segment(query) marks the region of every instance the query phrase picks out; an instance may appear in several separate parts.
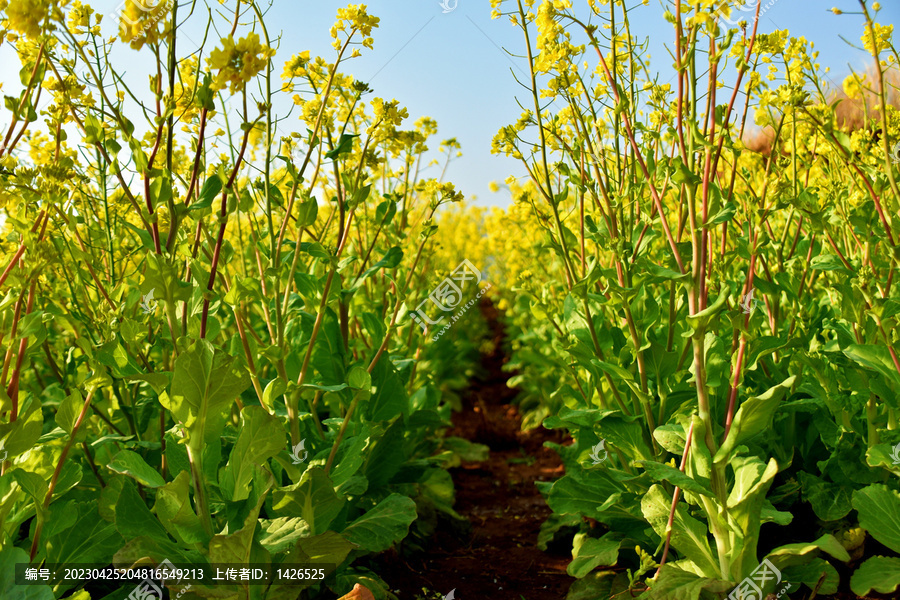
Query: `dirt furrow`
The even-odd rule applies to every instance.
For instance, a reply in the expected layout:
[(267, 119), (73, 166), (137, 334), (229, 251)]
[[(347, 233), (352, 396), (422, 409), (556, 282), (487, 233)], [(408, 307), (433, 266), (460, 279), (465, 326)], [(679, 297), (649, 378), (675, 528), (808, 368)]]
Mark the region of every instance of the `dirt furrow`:
[(423, 588), (444, 595), (455, 589), (455, 600), (488, 598), (499, 600), (562, 600), (573, 580), (566, 574), (566, 566), (571, 558), (565, 550), (544, 552), (536, 548), (540, 526), (551, 513), (535, 485), (535, 481), (550, 481), (562, 475), (563, 467), (555, 452), (542, 446), (545, 440), (562, 441), (559, 433), (540, 428), (527, 432), (520, 431), (520, 416), (512, 401), (517, 392), (506, 385), (511, 375), (501, 369), (507, 359), (503, 349), (503, 331), (496, 308), (485, 300), (479, 307), (490, 324), (494, 351), (481, 356), (485, 374), (473, 381), (463, 400), (464, 409), (453, 417), (454, 428), (448, 433), (490, 447), (488, 459), (481, 462), (466, 462), (451, 471), (456, 491), (455, 511), (468, 521), (469, 528), (452, 527), (447, 521), (439, 526), (426, 551), (411, 556), (383, 555), (373, 566), (401, 600), (437, 597), (423, 592)]

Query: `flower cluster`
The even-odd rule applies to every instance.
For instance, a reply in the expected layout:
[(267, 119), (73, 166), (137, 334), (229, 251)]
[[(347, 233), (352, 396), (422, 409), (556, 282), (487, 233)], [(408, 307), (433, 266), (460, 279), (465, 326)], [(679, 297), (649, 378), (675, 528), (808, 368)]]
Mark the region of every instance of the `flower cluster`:
[(230, 37), (221, 38), (222, 47), (214, 49), (207, 60), (209, 68), (217, 71), (212, 87), (216, 90), (224, 89), (228, 85), (232, 94), (243, 90), (246, 84), (261, 71), (265, 68), (271, 58), (275, 55), (275, 50), (261, 43), (258, 34), (250, 32), (246, 37), (241, 38), (235, 43), (234, 39)]
[[(5, 13), (5, 19), (2, 23), (3, 28), (19, 33), (33, 39), (39, 37), (41, 33), (49, 30), (49, 18), (54, 4), (49, 0), (0, 0), (0, 12)], [(56, 3), (64, 6), (68, 1)], [(12, 41), (15, 36), (9, 36)]]
[(128, 43), (132, 49), (139, 50), (146, 44), (156, 44), (164, 37), (170, 23), (167, 19), (171, 9), (173, 0), (166, 2), (162, 0), (126, 0), (118, 16), (119, 20), (119, 36), (122, 41)]
[[(350, 5), (346, 8), (337, 9), (337, 20), (330, 30), (330, 35), (334, 40), (332, 45), (338, 51), (343, 45), (338, 32), (346, 32), (349, 39), (357, 31), (363, 35), (362, 45), (367, 48), (372, 49), (373, 45), (372, 30), (378, 27), (380, 19), (367, 13), (367, 5)], [(354, 56), (358, 56), (358, 51), (354, 51)]]

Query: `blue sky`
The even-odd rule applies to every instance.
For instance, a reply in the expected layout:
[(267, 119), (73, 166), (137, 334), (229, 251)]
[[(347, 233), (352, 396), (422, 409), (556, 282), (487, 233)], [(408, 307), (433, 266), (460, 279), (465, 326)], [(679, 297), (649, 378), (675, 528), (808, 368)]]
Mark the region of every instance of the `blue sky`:
[[(408, 107), (411, 119), (426, 114), (438, 120), (440, 138), (456, 137), (462, 145), (463, 157), (451, 164), (446, 176), (468, 195), (477, 196), (477, 205), (507, 205), (508, 192), (490, 193), (488, 183), (493, 180), (502, 181), (509, 174), (523, 175), (523, 169), (515, 160), (490, 154), (491, 139), (500, 127), (516, 120), (521, 112), (515, 98), (527, 103), (529, 99), (512, 75), (522, 75), (527, 63), (510, 57), (503, 49), (521, 55), (525, 43), (521, 32), (505, 19), (491, 20), (488, 1), (459, 0), (455, 9), (445, 14), (438, 0), (373, 0), (367, 3), (370, 13), (382, 18), (375, 39), (375, 48), (347, 65), (345, 70), (372, 85), (376, 95), (395, 98)], [(833, 5), (847, 12), (858, 10), (857, 0), (777, 0), (760, 19), (761, 33), (785, 28), (814, 42), (823, 67), (831, 66), (833, 80), (839, 84), (851, 67), (861, 70), (867, 64), (865, 53), (856, 51), (839, 38), (842, 34), (857, 45), (862, 31), (862, 16), (846, 15), (836, 16), (829, 11)], [(300, 1), (293, 10), (277, 2), (272, 10), (273, 22), (285, 23), (284, 49), (299, 44), (317, 54), (330, 51), (328, 33), (337, 3)], [(674, 32), (662, 16), (667, 2), (652, 1), (648, 6), (637, 5), (631, 19), (633, 30), (638, 39), (650, 38), (651, 66), (663, 73), (673, 72), (667, 46), (674, 42)], [(880, 16), (881, 23), (900, 22), (900, 0), (883, 0)]]
[[(515, 96), (525, 105), (530, 101), (523, 89), (514, 81), (513, 72), (520, 76), (528, 70), (526, 61), (510, 57), (503, 49), (520, 55), (524, 51), (524, 37), (505, 19), (491, 20), (489, 1), (458, 0), (455, 10), (445, 14), (438, 0), (373, 0), (367, 3), (370, 12), (382, 20), (375, 34), (375, 48), (347, 64), (345, 71), (370, 84), (377, 96), (396, 98), (408, 108), (412, 120), (423, 114), (434, 117), (440, 126), (438, 138), (456, 137), (462, 144), (463, 157), (452, 163), (446, 176), (469, 196), (474, 195), (480, 205), (505, 205), (510, 201), (504, 189), (495, 194), (489, 191), (488, 182), (525, 173), (522, 167), (513, 159), (490, 154), (490, 141), (499, 128), (516, 120), (521, 112)], [(830, 66), (833, 81), (839, 85), (849, 68), (862, 69), (867, 65), (866, 54), (855, 50), (840, 39), (841, 34), (858, 46), (862, 28), (862, 16), (832, 14), (833, 5), (847, 12), (858, 10), (857, 0), (777, 0), (760, 19), (761, 33), (785, 28), (814, 42), (823, 67)], [(307, 50), (327, 56), (330, 51), (328, 31), (340, 2), (275, 2), (270, 22), (284, 26), (283, 50)], [(650, 38), (651, 66), (666, 76), (673, 72), (668, 47), (674, 43), (674, 31), (663, 18), (664, 6), (674, 4), (668, 0), (652, 0), (648, 6), (637, 5), (631, 18), (633, 32), (639, 39)], [(900, 0), (883, 0), (879, 20), (883, 24), (900, 22)], [(574, 0), (573, 5), (586, 4), (583, 0)]]
[[(524, 37), (505, 19), (491, 20), (488, 0), (457, 0), (454, 10), (445, 13), (438, 0), (372, 0), (366, 3), (370, 13), (382, 19), (374, 35), (374, 50), (364, 50), (363, 55), (346, 63), (342, 70), (369, 84), (377, 97), (395, 98), (408, 108), (411, 123), (424, 114), (435, 118), (439, 125), (438, 140), (455, 137), (461, 142), (464, 156), (451, 164), (446, 177), (479, 205), (506, 205), (509, 201), (507, 192), (490, 193), (488, 183), (525, 172), (515, 160), (490, 154), (490, 141), (499, 128), (516, 120), (521, 112), (515, 97), (527, 104), (527, 92), (516, 83), (513, 72), (521, 77), (527, 69), (523, 60), (510, 57), (503, 49), (518, 54), (524, 50)], [(863, 70), (867, 63), (865, 54), (850, 47), (841, 39), (842, 35), (858, 46), (862, 28), (862, 16), (848, 14), (837, 16), (829, 11), (833, 5), (849, 13), (859, 9), (857, 0), (775, 0), (759, 21), (761, 33), (785, 28), (814, 42), (821, 65), (831, 67), (831, 79), (838, 85), (851, 68)], [(342, 2), (314, 0), (275, 0), (266, 19), (271, 37), (281, 34), (281, 47), (275, 59), (276, 74), (292, 54), (307, 50), (333, 61), (334, 53), (328, 31)], [(670, 0), (653, 0), (645, 7), (637, 0), (631, 17), (632, 31), (641, 40), (649, 38), (652, 69), (661, 73), (663, 82), (673, 73), (668, 48), (673, 43), (674, 31), (663, 18), (664, 7), (674, 3)], [(113, 60), (135, 74), (138, 89), (146, 89), (146, 70), (152, 67), (146, 56), (121, 45)], [(8, 47), (0, 51), (0, 75), (6, 95), (14, 91), (18, 78)], [(878, 20), (884, 24), (900, 22), (900, 0), (883, 0)], [(202, 37), (203, 14), (188, 22), (187, 37), (198, 42)], [(91, 3), (100, 13), (113, 14), (122, 0), (104, 0)], [(305, 130), (293, 117), (282, 125), (282, 131)], [(292, 106), (286, 94), (274, 105), (281, 114)], [(112, 19), (105, 19), (104, 32), (113, 29)], [(586, 5), (585, 0), (574, 0), (575, 6)], [(187, 50), (190, 43), (186, 40), (180, 51)], [(455, 0), (443, 0), (452, 8)], [(232, 7), (234, 0), (227, 0), (226, 7)]]

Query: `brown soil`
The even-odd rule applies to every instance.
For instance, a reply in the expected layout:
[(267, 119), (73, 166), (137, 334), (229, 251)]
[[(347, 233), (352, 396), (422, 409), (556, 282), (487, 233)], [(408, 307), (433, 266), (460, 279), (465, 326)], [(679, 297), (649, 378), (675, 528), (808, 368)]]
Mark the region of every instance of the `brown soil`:
[(556, 453), (542, 446), (545, 441), (563, 442), (562, 433), (541, 428), (525, 432), (520, 431), (521, 418), (516, 407), (511, 403), (517, 392), (506, 385), (511, 374), (501, 371), (507, 359), (503, 351), (503, 332), (496, 309), (487, 300), (479, 306), (490, 325), (494, 351), (481, 357), (485, 375), (475, 380), (463, 399), (463, 410), (453, 415), (453, 428), (447, 435), (461, 437), (488, 446), (491, 451), (485, 462), (466, 462), (451, 471), (456, 491), (455, 510), (471, 524), (470, 532), (461, 534), (445, 523), (440, 526), (427, 552), (402, 559), (397, 554), (381, 556), (375, 569), (401, 600), (413, 600), (423, 595), (423, 587), (445, 595), (454, 589), (457, 600), (489, 598), (493, 600), (562, 600), (574, 579), (567, 575), (566, 568), (572, 557), (565, 550), (544, 552), (536, 547), (540, 526), (551, 513), (535, 485), (535, 481), (551, 481), (563, 475), (563, 467)]

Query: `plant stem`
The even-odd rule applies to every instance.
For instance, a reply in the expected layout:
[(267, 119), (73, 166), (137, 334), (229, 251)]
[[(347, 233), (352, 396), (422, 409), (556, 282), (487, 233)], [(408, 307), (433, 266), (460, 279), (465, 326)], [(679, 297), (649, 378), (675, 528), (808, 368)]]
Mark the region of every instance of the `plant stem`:
[(71, 447), (74, 442), (83, 421), (89, 409), (92, 398), (97, 388), (93, 388), (88, 394), (60, 456), (49, 484), (48, 489), (41, 506), (37, 507), (37, 520), (30, 553), (30, 560), (33, 560), (37, 552), (45, 517), (44, 513), (48, 508), (52, 498), (53, 493)]

